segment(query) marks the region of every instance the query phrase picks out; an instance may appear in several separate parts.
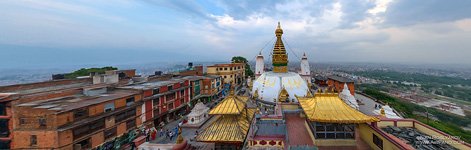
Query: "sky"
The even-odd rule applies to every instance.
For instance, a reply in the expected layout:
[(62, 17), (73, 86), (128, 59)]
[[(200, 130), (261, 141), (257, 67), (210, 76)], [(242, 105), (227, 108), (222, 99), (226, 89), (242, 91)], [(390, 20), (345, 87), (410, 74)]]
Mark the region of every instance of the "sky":
[(263, 53), (268, 61), (275, 35), (274, 31), (279, 21), (284, 31), (283, 39), (288, 50), (290, 61), (297, 61), (304, 52), (311, 63), (322, 62), (359, 62), (417, 64), (471, 64), (471, 1), (467, 0), (302, 0), (277, 1), (273, 0), (142, 0), (97, 1), (93, 0), (0, 0), (0, 68), (55, 67), (73, 65), (140, 64), (154, 62), (223, 61), (229, 61), (232, 56), (241, 55), (252, 61), (259, 52)]

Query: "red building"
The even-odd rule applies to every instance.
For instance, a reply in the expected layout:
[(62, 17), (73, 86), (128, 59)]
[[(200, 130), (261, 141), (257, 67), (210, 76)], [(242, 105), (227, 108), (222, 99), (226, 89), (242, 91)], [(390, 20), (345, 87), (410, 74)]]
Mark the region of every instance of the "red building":
[(191, 88), (189, 80), (178, 78), (163, 81), (147, 82), (140, 84), (131, 85), (120, 88), (127, 89), (132, 89), (141, 91), (143, 94), (142, 114), (141, 117), (143, 123), (148, 127), (154, 126), (158, 126), (162, 122), (166, 123), (173, 119), (177, 119), (180, 114), (182, 115), (187, 113), (187, 108), (191, 93)]
[(355, 95), (354, 82), (353, 80), (344, 77), (336, 76), (329, 76), (328, 79), (327, 83), (329, 87), (329, 88), (333, 88), (335, 92), (341, 92), (343, 90), (344, 86), (344, 84), (348, 84), (347, 85), (349, 89), (351, 94), (354, 95)]

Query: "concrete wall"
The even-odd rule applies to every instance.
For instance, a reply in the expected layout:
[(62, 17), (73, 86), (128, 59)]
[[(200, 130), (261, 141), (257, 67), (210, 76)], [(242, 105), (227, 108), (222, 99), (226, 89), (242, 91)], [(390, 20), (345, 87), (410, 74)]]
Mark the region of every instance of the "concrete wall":
[(380, 150), (380, 148), (373, 143), (373, 134), (374, 134), (380, 138), (383, 142), (383, 150), (398, 150), (402, 149), (398, 147), (391, 142), (380, 134), (371, 128), (366, 124), (359, 124), (358, 129), (359, 130), (361, 139), (367, 143), (372, 149), (376, 150)]

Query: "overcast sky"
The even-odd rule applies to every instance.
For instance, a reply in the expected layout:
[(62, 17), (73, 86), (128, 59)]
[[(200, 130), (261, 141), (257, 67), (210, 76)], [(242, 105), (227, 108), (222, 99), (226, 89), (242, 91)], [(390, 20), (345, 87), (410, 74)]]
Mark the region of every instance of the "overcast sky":
[(467, 0), (368, 0), (278, 1), (248, 0), (244, 1), (226, 0), (214, 1), (198, 0), (194, 1), (186, 0), (97, 1), (93, 0), (78, 1), (72, 0), (34, 0), (30, 1), (14, 0), (0, 0), (0, 67), (60, 66), (66, 64), (110, 64), (141, 63), (165, 61), (226, 61), (236, 54), (252, 59), (261, 49), (267, 58), (272, 47), (276, 24), (279, 20), (284, 31), (284, 39), (290, 54), (289, 59), (294, 61), (300, 55), (305, 52), (311, 62), (368, 62), (391, 63), (452, 64), (471, 64), (471, 1)]

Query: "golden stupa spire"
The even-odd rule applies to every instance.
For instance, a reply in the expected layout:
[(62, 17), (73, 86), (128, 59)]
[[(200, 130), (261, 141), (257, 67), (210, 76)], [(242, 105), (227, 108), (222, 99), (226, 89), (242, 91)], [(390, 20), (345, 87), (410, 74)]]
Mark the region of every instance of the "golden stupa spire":
[(273, 70), (273, 72), (279, 73), (283, 73), (288, 71), (287, 65), (288, 63), (288, 56), (281, 37), (282, 37), (283, 31), (281, 28), (280, 22), (278, 22), (278, 25), (276, 31), (275, 29), (275, 34), (277, 38), (277, 39), (274, 46), (272, 58)]

